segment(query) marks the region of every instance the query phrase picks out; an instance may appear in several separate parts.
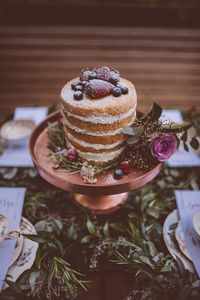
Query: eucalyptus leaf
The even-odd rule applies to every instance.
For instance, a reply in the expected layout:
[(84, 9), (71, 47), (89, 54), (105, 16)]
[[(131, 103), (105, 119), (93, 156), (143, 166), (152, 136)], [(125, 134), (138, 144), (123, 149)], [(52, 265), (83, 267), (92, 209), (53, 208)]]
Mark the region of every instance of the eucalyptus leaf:
[(178, 170), (174, 169), (170, 169), (170, 174), (174, 177), (178, 178), (180, 176), (180, 172)]
[(131, 137), (127, 139), (127, 144), (131, 145), (132, 144), (136, 144), (139, 140), (139, 138), (135, 137)]
[(155, 218), (156, 219), (160, 218), (159, 217), (159, 211), (152, 207), (150, 207), (146, 209), (146, 213), (151, 216)]
[(89, 218), (88, 216), (87, 223), (87, 228), (88, 230), (91, 234), (95, 234), (95, 229), (90, 219)]
[(142, 232), (144, 236), (147, 241), (151, 239), (150, 238), (147, 233), (146, 230), (145, 224), (142, 222), (141, 224)]
[(178, 124), (170, 126), (167, 127), (167, 125), (163, 130), (163, 132), (168, 133), (179, 133), (187, 130), (193, 126), (194, 124), (194, 122), (190, 122), (192, 123), (185, 123), (182, 125)]
[(133, 135), (134, 136), (135, 135), (132, 127), (127, 127), (123, 128), (122, 132), (127, 135)]
[(62, 254), (64, 254), (64, 248), (62, 242), (58, 239), (57, 238), (54, 242)]
[(5, 173), (2, 174), (4, 179), (10, 180), (14, 178), (16, 175), (18, 171), (18, 168), (14, 167), (12, 168), (8, 168)]
[(146, 194), (143, 198), (143, 201), (148, 201), (146, 202), (151, 201), (154, 199), (155, 199), (156, 195), (156, 193), (148, 193), (150, 194)]
[(89, 235), (85, 236), (81, 239), (80, 243), (81, 242), (83, 244), (87, 243), (90, 239), (92, 237)]
[(77, 233), (76, 228), (74, 224), (71, 224), (69, 228), (68, 229), (67, 233), (69, 237), (70, 238), (74, 240), (76, 240), (78, 236)]
[(128, 135), (135, 136), (133, 137), (137, 137), (141, 136), (144, 131), (144, 127), (142, 126), (138, 126), (136, 127), (126, 127), (122, 130), (123, 132), (124, 133)]
[(165, 266), (161, 268), (160, 272), (171, 272), (172, 270), (171, 266), (169, 265), (165, 265)]
[(192, 283), (192, 287), (197, 288), (198, 287), (199, 289), (200, 285), (200, 280), (197, 280)]
[(159, 119), (162, 113), (162, 109), (157, 103), (153, 103), (153, 105), (149, 112), (139, 119), (146, 121), (144, 120), (148, 120), (146, 119), (149, 118), (152, 120), (156, 120), (155, 121)]
[(155, 269), (155, 267), (150, 261), (150, 260), (147, 256), (141, 255), (140, 258), (140, 260), (144, 263), (148, 265), (153, 269)]
[(35, 271), (31, 272), (31, 273), (29, 277), (29, 281), (32, 292), (34, 291), (35, 287), (35, 283), (40, 274), (40, 271)]
[(147, 241), (147, 244), (149, 248), (150, 254), (153, 258), (154, 257), (158, 254), (157, 248), (156, 250), (154, 243), (151, 241)]
[(155, 246), (153, 242), (151, 241), (147, 241), (147, 244), (149, 248), (150, 254), (153, 258), (155, 256), (158, 254), (158, 251), (157, 251)]
[(110, 223), (110, 227), (114, 230), (121, 233), (125, 232), (126, 228), (125, 230), (122, 226), (122, 224), (116, 222), (114, 223)]
[(42, 237), (38, 235), (33, 235), (23, 234), (23, 236), (29, 239), (38, 243), (46, 243), (47, 242), (46, 239), (45, 239)]
[(163, 228), (161, 224), (155, 221), (154, 223), (154, 227), (159, 235), (161, 235), (163, 231)]
[(42, 220), (40, 221), (35, 224), (35, 228), (37, 232), (41, 232), (45, 231), (52, 232), (53, 230), (52, 224), (45, 220)]
[(40, 248), (38, 248), (36, 254), (35, 262), (38, 269), (40, 269), (41, 265), (41, 261)]
[(32, 168), (30, 169), (29, 169), (28, 173), (31, 178), (35, 178), (38, 174), (36, 169)]
[(50, 221), (54, 227), (56, 232), (58, 233), (56, 234), (59, 234), (63, 228), (63, 225), (61, 221), (57, 219), (53, 219)]
[(57, 247), (54, 243), (48, 242), (47, 244), (50, 249), (56, 250), (57, 248)]
[(190, 142), (191, 147), (196, 150), (199, 148), (200, 144), (197, 138), (193, 137)]
[(103, 231), (106, 237), (109, 237), (109, 223), (107, 220), (103, 227)]

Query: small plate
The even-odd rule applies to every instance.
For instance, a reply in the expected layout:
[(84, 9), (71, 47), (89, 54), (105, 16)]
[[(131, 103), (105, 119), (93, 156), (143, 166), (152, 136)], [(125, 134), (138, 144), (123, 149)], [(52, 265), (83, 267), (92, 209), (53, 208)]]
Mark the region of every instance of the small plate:
[(192, 260), (186, 245), (185, 243), (184, 234), (182, 229), (182, 225), (180, 221), (179, 221), (178, 225), (175, 231), (175, 236), (180, 248), (183, 253), (188, 259), (192, 261)]
[(9, 232), (10, 224), (8, 218), (2, 214), (0, 214), (0, 242), (2, 242), (5, 238)]
[(192, 273), (194, 273), (195, 270), (193, 264), (180, 250), (175, 244), (169, 235), (170, 231), (169, 228), (172, 224), (180, 222), (179, 221), (178, 210), (176, 209), (168, 215), (164, 223), (163, 228), (163, 235), (165, 243), (170, 253), (176, 261), (177, 258), (175, 257), (179, 257), (182, 261), (186, 269)]
[[(23, 237), (23, 246), (20, 254), (17, 259), (8, 269), (6, 277), (10, 280), (14, 282), (15, 282), (20, 275), (25, 271), (28, 269), (30, 269), (34, 262), (36, 254), (36, 252), (38, 248), (38, 243), (35, 242), (25, 237)], [(21, 219), (20, 228), (20, 233), (25, 234), (36, 234), (36, 231), (34, 227), (26, 218), (22, 217)], [(9, 286), (5, 283), (4, 282), (3, 289), (4, 289), (8, 287)]]

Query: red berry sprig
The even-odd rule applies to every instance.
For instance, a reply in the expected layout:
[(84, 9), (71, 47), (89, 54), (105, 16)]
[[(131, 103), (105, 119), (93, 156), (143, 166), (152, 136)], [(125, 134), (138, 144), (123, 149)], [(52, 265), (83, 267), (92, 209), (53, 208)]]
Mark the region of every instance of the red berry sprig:
[(75, 162), (78, 160), (78, 155), (77, 150), (72, 148), (73, 149), (69, 149), (66, 154), (66, 158), (70, 161)]
[(121, 162), (119, 167), (123, 172), (125, 175), (129, 174), (130, 170), (130, 165), (128, 161), (124, 161), (122, 162)]

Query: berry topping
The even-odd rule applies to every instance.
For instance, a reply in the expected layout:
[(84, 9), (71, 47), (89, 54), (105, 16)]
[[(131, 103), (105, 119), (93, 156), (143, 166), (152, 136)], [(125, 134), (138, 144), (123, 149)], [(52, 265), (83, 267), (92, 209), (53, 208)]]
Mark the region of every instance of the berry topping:
[(80, 91), (75, 91), (74, 94), (74, 99), (77, 100), (81, 100), (83, 97), (83, 93)]
[(66, 158), (70, 161), (74, 162), (77, 161), (78, 157), (78, 153), (77, 153), (76, 149), (72, 149), (74, 148), (70, 149), (69, 149), (66, 154)]
[(109, 81), (110, 79), (110, 69), (108, 67), (104, 66), (104, 67), (98, 69), (96, 73), (97, 74), (97, 78), (102, 80)]
[(128, 87), (124, 86), (121, 88), (122, 94), (127, 94), (129, 91)]
[(93, 98), (99, 98), (107, 95), (111, 93), (114, 87), (115, 86), (110, 83), (103, 80), (95, 79), (90, 81), (88, 86), (86, 87), (86, 91), (89, 96)]
[(115, 85), (117, 85), (117, 83), (118, 83), (120, 78), (118, 73), (117, 73), (113, 71), (111, 71), (110, 74), (110, 82)]
[(54, 152), (60, 152), (62, 150), (61, 147), (55, 147), (54, 150)]
[(119, 75), (120, 77), (120, 72), (114, 68), (111, 68), (111, 71)]
[(122, 92), (120, 88), (118, 87), (114, 87), (112, 91), (113, 96), (117, 97), (121, 96)]
[(117, 88), (118, 86), (121, 90), (123, 86), (119, 81), (116, 85)]
[(80, 84), (79, 84), (75, 86), (74, 90), (77, 91), (83, 91), (83, 86)]
[(130, 169), (130, 165), (128, 161), (123, 161), (122, 163), (121, 161), (119, 168), (120, 166), (120, 168), (123, 172), (123, 173), (127, 175), (128, 173), (129, 175)]
[(72, 82), (71, 86), (72, 90), (75, 90), (75, 87), (80, 84), (79, 83), (78, 81), (73, 81), (75, 82)]
[(86, 81), (81, 81), (80, 84), (84, 87), (89, 83)]
[(91, 74), (92, 72), (88, 70), (84, 71), (83, 69), (82, 72), (80, 76), (80, 80), (83, 81), (88, 81), (89, 79), (90, 72)]
[(117, 180), (121, 179), (123, 176), (123, 171), (120, 169), (116, 169), (114, 172), (114, 178)]
[(97, 74), (94, 72), (90, 72), (89, 76), (89, 80), (96, 79), (97, 79)]
[(96, 73), (97, 73), (100, 68), (96, 68), (98, 67), (94, 68), (92, 71)]

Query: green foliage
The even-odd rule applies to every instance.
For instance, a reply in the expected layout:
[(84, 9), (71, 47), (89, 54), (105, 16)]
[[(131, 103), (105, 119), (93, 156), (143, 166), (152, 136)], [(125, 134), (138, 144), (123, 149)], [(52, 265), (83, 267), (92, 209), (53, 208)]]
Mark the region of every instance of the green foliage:
[(162, 113), (162, 109), (157, 103), (153, 103), (153, 105), (149, 112), (142, 117), (140, 119), (144, 121), (148, 121), (146, 120), (150, 119), (154, 121), (157, 121), (160, 117)]
[[(27, 187), (23, 215), (32, 221), (37, 230), (37, 236), (26, 236), (38, 242), (39, 246), (34, 264), (31, 269), (23, 273), (19, 278), (16, 283), (12, 283), (8, 277), (7, 282), (9, 287), (1, 293), (0, 299), (9, 299), (13, 300), (24, 299), (75, 299), (80, 292), (88, 288), (87, 276), (82, 276), (98, 268), (100, 260), (109, 261), (118, 265), (123, 270), (128, 271), (133, 284), (133, 294), (137, 291), (137, 299), (158, 299), (162, 296), (166, 299), (198, 299), (200, 295), (200, 282), (196, 274), (190, 274), (184, 267), (180, 260), (175, 261), (169, 254), (163, 241), (162, 228), (165, 218), (176, 206), (174, 194), (174, 189), (199, 189), (200, 175), (198, 168), (194, 169), (183, 168), (179, 169), (171, 169), (165, 166), (159, 175), (152, 181), (136, 191), (130, 192), (128, 200), (119, 211), (112, 215), (106, 216), (99, 216), (89, 215), (85, 210), (74, 205), (71, 199), (71, 195), (50, 185), (41, 178), (33, 168), (0, 168), (0, 186)], [(170, 229), (172, 233), (178, 224), (173, 224)]]
[(49, 138), (48, 143), (48, 147), (53, 151), (56, 147), (60, 147), (62, 149), (66, 148), (65, 147), (65, 135), (63, 126), (60, 126), (60, 124), (56, 124), (48, 123), (48, 134)]

